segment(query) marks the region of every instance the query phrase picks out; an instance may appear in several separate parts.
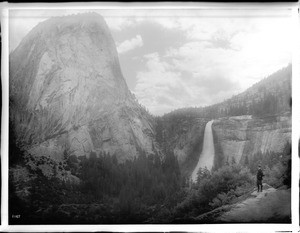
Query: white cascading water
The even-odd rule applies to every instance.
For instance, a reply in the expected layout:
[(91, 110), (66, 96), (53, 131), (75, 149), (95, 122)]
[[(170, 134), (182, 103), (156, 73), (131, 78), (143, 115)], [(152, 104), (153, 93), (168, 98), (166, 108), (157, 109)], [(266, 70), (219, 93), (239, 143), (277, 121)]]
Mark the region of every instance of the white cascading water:
[(214, 144), (212, 131), (212, 127), (213, 119), (206, 124), (203, 142), (203, 146), (202, 151), (199, 158), (198, 163), (192, 174), (191, 178), (193, 182), (196, 182), (197, 178), (197, 174), (199, 169), (201, 168), (205, 168), (205, 167), (209, 170), (211, 170), (213, 165), (214, 157), (215, 153), (214, 148)]

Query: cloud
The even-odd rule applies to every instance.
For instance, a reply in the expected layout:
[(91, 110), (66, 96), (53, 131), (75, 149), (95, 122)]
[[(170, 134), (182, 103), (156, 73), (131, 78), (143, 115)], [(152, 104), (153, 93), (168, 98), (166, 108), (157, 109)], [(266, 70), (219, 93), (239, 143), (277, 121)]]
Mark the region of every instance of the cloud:
[(182, 82), (180, 72), (174, 71), (172, 67), (166, 62), (162, 60), (158, 53), (148, 54), (149, 55), (144, 56), (146, 63), (146, 70), (141, 72), (137, 72), (137, 83), (135, 87), (134, 92), (137, 97), (141, 103), (147, 107), (152, 113), (160, 115), (175, 108), (179, 106), (183, 106), (186, 99), (189, 95), (184, 82)]
[[(289, 23), (289, 19), (273, 19), (263, 18), (259, 20), (257, 19), (233, 19), (221, 21), (217, 25), (215, 21), (211, 34), (207, 34), (206, 38), (190, 40), (178, 48), (170, 48), (166, 56), (173, 60), (178, 69), (193, 73), (193, 75), (198, 76), (217, 77), (221, 75), (233, 83), (239, 83), (238, 93), (242, 91), (256, 82), (276, 71), (291, 62), (291, 28)], [(220, 28), (223, 24), (225, 29)], [(200, 34), (195, 33), (195, 37)], [(243, 26), (248, 29), (242, 29)]]
[[(236, 94), (240, 93), (258, 81), (287, 65), (291, 60), (291, 53), (290, 42), (291, 29), (288, 25), (288, 20), (282, 19), (271, 19), (265, 18), (259, 20), (255, 19), (223, 19), (205, 20), (207, 25), (200, 30), (197, 20), (192, 21), (185, 21), (186, 25), (182, 27), (189, 36), (183, 43), (178, 46), (171, 47), (162, 51), (144, 56), (145, 70), (137, 73), (137, 82), (134, 91), (140, 102), (148, 108), (152, 113), (160, 115), (176, 108), (198, 106), (207, 106), (227, 99)], [(175, 27), (180, 27), (180, 19), (177, 19), (178, 24), (171, 24)]]
[(144, 46), (143, 45), (143, 41), (141, 36), (139, 35), (137, 35), (137, 36), (129, 40), (126, 40), (118, 45), (117, 48), (118, 53), (120, 54), (125, 53), (136, 48)]
[(144, 56), (146, 64), (146, 70), (137, 73), (137, 83), (133, 92), (134, 92), (140, 102), (150, 110), (154, 115), (161, 115), (174, 109), (186, 107), (202, 106), (209, 105), (222, 100), (231, 95), (233, 89), (235, 89), (237, 84), (222, 76), (203, 76), (194, 74), (190, 71), (186, 72), (183, 68), (178, 67), (176, 63), (168, 62), (168, 58), (157, 53), (153, 53)]
[(126, 28), (135, 26), (137, 24), (135, 20), (133, 18), (123, 17), (114, 17), (108, 16), (104, 18), (109, 28), (112, 30), (120, 31), (126, 29)]

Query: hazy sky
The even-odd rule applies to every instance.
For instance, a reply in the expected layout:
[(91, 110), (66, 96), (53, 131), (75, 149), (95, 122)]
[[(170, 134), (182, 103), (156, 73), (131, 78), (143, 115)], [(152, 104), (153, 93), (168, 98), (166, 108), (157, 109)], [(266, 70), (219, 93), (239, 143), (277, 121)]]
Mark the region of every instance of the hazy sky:
[[(124, 9), (122, 10), (86, 10), (100, 13), (106, 21), (110, 29), (116, 44), (123, 73), (129, 87), (139, 101), (155, 115), (160, 115), (177, 108), (193, 106), (206, 106), (223, 100), (243, 91), (260, 80), (291, 62), (292, 26), (291, 19), (285, 11), (276, 12), (254, 11), (247, 10), (241, 11), (185, 10), (136, 10)], [(12, 10), (10, 14), (10, 50), (14, 49), (25, 35), (38, 23), (52, 16), (65, 15), (84, 11), (75, 10)]]

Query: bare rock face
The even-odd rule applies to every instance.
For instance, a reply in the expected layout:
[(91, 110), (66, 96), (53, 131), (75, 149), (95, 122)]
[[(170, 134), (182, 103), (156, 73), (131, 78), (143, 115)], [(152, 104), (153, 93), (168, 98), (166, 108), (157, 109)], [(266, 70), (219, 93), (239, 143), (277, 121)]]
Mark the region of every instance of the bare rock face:
[(214, 143), (221, 148), (225, 161), (232, 161), (232, 157), (237, 163), (243, 163), (246, 155), (250, 157), (259, 152), (263, 153), (270, 152), (282, 152), (287, 142), (291, 142), (291, 119), (290, 112), (282, 115), (262, 118), (252, 118), (252, 116), (245, 116), (222, 118), (215, 120), (213, 124), (213, 130), (215, 134)]
[(109, 30), (104, 20), (100, 15), (93, 13), (52, 18), (37, 25), (23, 40), (20, 44), (10, 55), (10, 118), (14, 125), (18, 143), (33, 155), (42, 155), (60, 159), (65, 151), (78, 156), (87, 155), (92, 151), (105, 151), (116, 155), (120, 161), (136, 156), (139, 149), (151, 154), (155, 150), (153, 139), (153, 120), (149, 115), (137, 102), (128, 89), (120, 68), (116, 48)]

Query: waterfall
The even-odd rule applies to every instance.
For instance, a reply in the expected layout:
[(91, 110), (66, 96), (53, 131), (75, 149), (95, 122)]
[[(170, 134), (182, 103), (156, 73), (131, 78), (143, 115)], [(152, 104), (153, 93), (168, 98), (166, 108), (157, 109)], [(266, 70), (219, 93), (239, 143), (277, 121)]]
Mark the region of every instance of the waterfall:
[(203, 145), (202, 151), (199, 157), (199, 159), (197, 165), (192, 174), (191, 178), (193, 182), (196, 182), (197, 177), (197, 173), (200, 167), (201, 168), (205, 168), (205, 167), (209, 170), (211, 170), (213, 165), (215, 152), (214, 150), (214, 146), (212, 130), (212, 126), (213, 120), (210, 120), (206, 125), (204, 134)]

